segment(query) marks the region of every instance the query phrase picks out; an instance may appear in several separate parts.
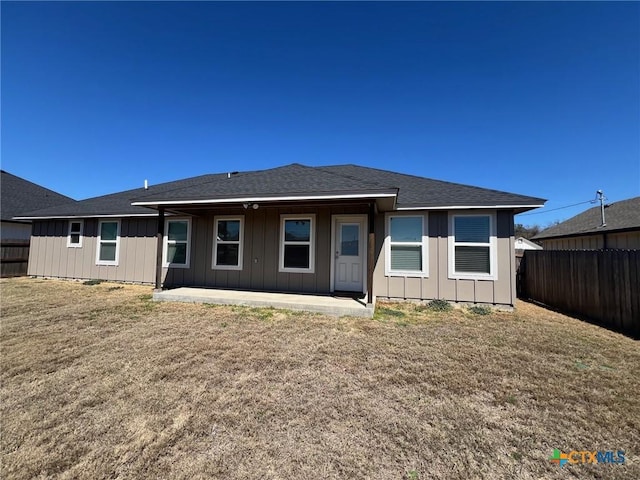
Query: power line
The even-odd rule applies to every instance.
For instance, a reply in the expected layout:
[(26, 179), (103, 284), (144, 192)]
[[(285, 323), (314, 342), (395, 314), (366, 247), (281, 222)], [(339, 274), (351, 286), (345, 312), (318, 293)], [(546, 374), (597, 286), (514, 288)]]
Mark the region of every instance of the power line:
[(594, 200), (588, 200), (590, 201), (586, 201), (574, 204), (556, 208), (548, 210), (545, 210), (537, 212), (522, 214), (518, 215), (520, 216), (524, 216), (542, 214), (546, 213), (563, 209), (569, 208), (588, 203), (595, 203)]

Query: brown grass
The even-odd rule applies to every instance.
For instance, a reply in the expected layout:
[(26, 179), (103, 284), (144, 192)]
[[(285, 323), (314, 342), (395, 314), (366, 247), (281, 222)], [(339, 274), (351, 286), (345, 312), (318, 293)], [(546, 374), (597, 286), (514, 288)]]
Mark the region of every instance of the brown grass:
[[(150, 302), (150, 287), (103, 284), (91, 286), (52, 280), (14, 279), (0, 281), (2, 298), (0, 399), (2, 478), (143, 478), (306, 479), (363, 478), (379, 479), (430, 478), (640, 478), (640, 351), (635, 340), (522, 302), (515, 314), (472, 315), (464, 312), (431, 313), (412, 305), (384, 305), (374, 320), (329, 317), (273, 310)], [(626, 465), (570, 465), (560, 468), (547, 462), (554, 448), (569, 450), (625, 450)]]

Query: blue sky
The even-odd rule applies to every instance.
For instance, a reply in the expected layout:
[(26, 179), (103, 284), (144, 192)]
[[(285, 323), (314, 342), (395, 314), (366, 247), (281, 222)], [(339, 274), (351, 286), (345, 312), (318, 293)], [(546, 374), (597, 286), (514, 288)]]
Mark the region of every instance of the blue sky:
[[(79, 199), (142, 186), (145, 177), (151, 184), (208, 173), (269, 168), (295, 162), (311, 165), (351, 163), (548, 198), (547, 210), (592, 199), (600, 187), (611, 201), (640, 195), (640, 2), (367, 3), (99, 2), (2, 2), (2, 169)], [(515, 218), (517, 222), (543, 225), (570, 217), (590, 206), (582, 206)]]

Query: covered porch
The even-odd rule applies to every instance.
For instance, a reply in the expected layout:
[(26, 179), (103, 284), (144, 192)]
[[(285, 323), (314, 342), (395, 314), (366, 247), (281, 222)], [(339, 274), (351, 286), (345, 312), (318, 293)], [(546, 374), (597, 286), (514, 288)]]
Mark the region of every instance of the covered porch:
[(168, 301), (194, 303), (206, 303), (228, 305), (241, 305), (255, 307), (268, 307), (313, 312), (334, 316), (351, 316), (372, 318), (374, 313), (374, 302), (369, 302), (366, 297), (362, 299), (346, 296), (282, 293), (224, 289), (217, 289), (197, 287), (181, 287), (173, 289), (153, 292), (153, 301)]

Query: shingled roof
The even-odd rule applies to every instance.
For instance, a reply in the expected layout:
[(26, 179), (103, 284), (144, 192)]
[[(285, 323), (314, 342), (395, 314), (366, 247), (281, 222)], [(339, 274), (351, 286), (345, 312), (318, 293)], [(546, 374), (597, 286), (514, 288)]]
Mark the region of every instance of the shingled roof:
[(0, 170), (0, 216), (2, 221), (11, 221), (13, 217), (24, 214), (30, 211), (75, 202), (72, 198), (68, 197), (2, 170)]
[(608, 232), (637, 229), (640, 230), (640, 196), (629, 199), (605, 205), (605, 216), (606, 226), (601, 227), (601, 207), (597, 206), (590, 209), (559, 224), (553, 226), (536, 235), (533, 239), (543, 239), (594, 234), (604, 232)]
[(273, 169), (205, 175), (151, 186), (147, 190), (141, 188), (83, 200), (74, 205), (65, 205), (29, 213), (33, 218), (73, 216), (128, 215), (148, 215), (154, 212), (145, 206), (153, 207), (162, 204), (235, 200), (246, 198), (275, 198), (315, 197), (347, 198), (356, 195), (373, 198), (397, 196), (396, 208), (490, 207), (512, 207), (523, 211), (544, 204), (543, 199), (447, 182), (354, 165), (341, 165), (321, 167), (310, 167), (299, 164), (292, 164)]

